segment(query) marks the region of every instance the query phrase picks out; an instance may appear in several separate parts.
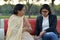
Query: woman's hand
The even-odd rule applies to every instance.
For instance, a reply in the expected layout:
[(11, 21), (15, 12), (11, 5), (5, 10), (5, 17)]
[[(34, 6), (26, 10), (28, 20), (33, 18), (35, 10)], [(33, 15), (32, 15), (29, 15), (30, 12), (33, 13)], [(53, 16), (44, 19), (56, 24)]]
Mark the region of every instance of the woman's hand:
[(28, 27), (23, 27), (23, 31), (27, 31), (28, 29)]
[(31, 32), (31, 30), (27, 27), (23, 27), (23, 33), (24, 31)]
[(43, 31), (39, 33), (41, 34), (38, 36), (42, 37), (46, 31)]
[(40, 39), (40, 36), (36, 36), (35, 35), (34, 40), (36, 40)]

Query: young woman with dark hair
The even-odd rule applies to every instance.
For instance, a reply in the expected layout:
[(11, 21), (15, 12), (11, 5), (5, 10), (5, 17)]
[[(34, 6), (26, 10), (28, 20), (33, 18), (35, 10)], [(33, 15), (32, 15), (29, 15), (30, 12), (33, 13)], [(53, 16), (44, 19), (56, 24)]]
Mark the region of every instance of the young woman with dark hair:
[(37, 17), (36, 24), (36, 28), (35, 39), (37, 37), (38, 38), (42, 38), (42, 40), (58, 40), (58, 34), (56, 30), (57, 22), (57, 16), (53, 14), (52, 13), (49, 5), (47, 4), (45, 4), (41, 7), (40, 12), (41, 15)]

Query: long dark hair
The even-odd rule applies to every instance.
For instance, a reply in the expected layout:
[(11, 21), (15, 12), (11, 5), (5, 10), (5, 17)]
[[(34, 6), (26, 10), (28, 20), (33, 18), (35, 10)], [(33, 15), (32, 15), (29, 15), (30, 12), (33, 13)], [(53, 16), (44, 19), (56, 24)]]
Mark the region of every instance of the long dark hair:
[(46, 9), (50, 12), (49, 13), (48, 15), (52, 14), (50, 7), (48, 4), (44, 4), (44, 6), (43, 4), (40, 10), (40, 14), (42, 14), (41, 10), (42, 12), (42, 9)]

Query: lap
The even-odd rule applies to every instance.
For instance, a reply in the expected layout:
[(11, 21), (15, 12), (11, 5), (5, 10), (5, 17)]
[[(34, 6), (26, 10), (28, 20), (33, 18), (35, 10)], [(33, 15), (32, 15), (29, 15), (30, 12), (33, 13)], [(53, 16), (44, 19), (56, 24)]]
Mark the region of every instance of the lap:
[(48, 32), (44, 34), (44, 36), (48, 36), (53, 37), (51, 36), (56, 36), (58, 35), (52, 32)]
[(54, 33), (52, 32), (48, 32), (44, 34), (42, 38), (43, 40), (47, 39), (48, 40), (58, 40), (58, 36)]
[(32, 34), (31, 36), (29, 32), (23, 32), (22, 36), (22, 40), (34, 40), (32, 36)]

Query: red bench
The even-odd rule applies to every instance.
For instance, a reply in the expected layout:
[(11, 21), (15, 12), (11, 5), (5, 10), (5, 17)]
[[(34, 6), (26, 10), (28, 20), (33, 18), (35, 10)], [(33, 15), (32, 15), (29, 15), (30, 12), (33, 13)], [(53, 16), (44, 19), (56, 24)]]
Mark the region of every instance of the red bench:
[[(29, 21), (33, 30), (32, 30), (31, 34), (34, 35), (36, 26), (36, 19), (29, 19)], [(7, 31), (8, 25), (8, 19), (4, 19), (4, 28), (5, 36)], [(60, 34), (60, 20), (58, 18), (57, 27), (56, 28), (59, 34)]]

